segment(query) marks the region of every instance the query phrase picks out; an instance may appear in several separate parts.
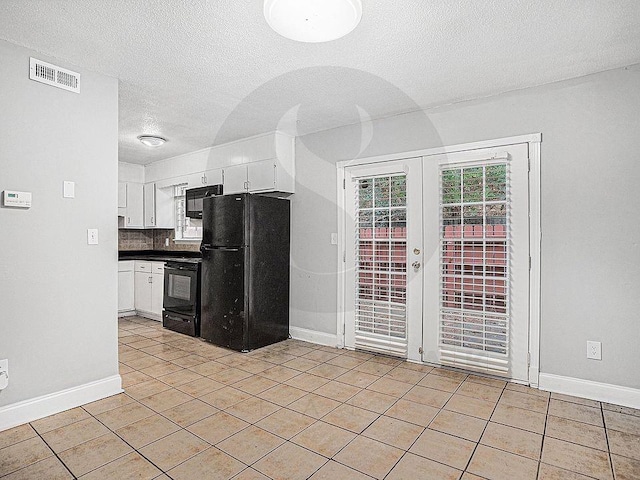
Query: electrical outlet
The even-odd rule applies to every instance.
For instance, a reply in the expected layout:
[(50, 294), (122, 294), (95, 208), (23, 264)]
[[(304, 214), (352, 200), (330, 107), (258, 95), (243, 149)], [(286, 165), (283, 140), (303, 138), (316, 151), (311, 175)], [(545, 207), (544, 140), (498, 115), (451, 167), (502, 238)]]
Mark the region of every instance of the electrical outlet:
[(8, 383), (9, 376), (8, 371), (8, 359), (3, 359), (1, 360), (0, 361), (0, 390), (1, 390), (7, 387)]
[(601, 347), (601, 342), (591, 341), (587, 341), (587, 359), (602, 360)]

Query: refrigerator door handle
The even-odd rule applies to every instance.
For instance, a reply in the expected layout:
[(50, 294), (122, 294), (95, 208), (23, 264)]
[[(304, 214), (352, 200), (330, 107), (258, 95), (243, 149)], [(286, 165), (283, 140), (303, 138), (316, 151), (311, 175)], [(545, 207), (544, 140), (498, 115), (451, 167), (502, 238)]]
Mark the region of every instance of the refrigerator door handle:
[(217, 250), (220, 251), (227, 251), (236, 252), (240, 251), (240, 248), (236, 247), (213, 247), (208, 245), (204, 245), (200, 247), (201, 252)]

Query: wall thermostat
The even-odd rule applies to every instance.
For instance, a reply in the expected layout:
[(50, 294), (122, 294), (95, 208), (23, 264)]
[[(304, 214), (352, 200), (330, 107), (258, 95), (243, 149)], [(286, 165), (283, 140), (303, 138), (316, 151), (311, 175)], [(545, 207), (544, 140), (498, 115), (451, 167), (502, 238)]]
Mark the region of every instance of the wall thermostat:
[(3, 191), (3, 206), (8, 207), (31, 208), (32, 196), (31, 192), (7, 191)]

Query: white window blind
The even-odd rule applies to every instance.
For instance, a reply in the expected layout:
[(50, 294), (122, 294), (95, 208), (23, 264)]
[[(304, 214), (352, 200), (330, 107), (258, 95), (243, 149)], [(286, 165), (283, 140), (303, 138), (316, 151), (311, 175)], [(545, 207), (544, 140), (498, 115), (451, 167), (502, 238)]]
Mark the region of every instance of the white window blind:
[(192, 240), (196, 241), (202, 239), (202, 221), (198, 219), (192, 219), (186, 216), (186, 200), (185, 193), (187, 186), (185, 185), (178, 185), (174, 187), (174, 198), (176, 225), (175, 230), (175, 240)]
[(440, 270), (441, 274), (440, 311), (440, 361), (444, 364), (506, 376), (509, 371), (509, 253), (510, 249), (508, 164), (505, 159), (467, 166), (457, 167), (445, 166), (440, 169), (441, 200), (440, 205)]
[(407, 353), (406, 289), (407, 273), (407, 237), (406, 174), (399, 175), (362, 178), (355, 179), (356, 230), (355, 235), (356, 267), (355, 343), (357, 347), (405, 357)]

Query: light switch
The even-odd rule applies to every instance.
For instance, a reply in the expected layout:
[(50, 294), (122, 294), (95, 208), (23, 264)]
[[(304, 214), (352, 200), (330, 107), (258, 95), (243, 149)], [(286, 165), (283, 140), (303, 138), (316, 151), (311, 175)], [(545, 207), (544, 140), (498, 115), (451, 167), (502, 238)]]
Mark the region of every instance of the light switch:
[(75, 182), (69, 181), (64, 181), (63, 184), (63, 197), (66, 198), (74, 198), (75, 196)]
[(87, 232), (87, 243), (90, 245), (97, 245), (98, 243), (98, 229), (88, 229)]

